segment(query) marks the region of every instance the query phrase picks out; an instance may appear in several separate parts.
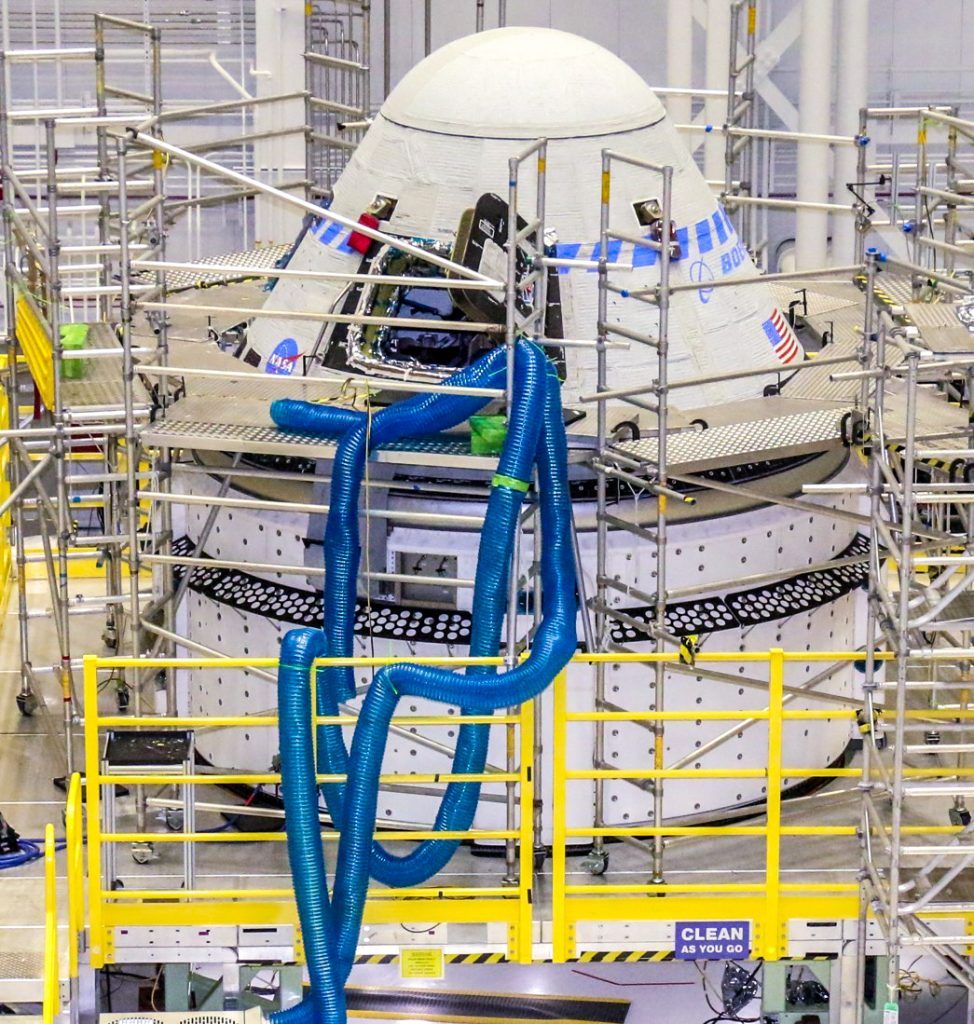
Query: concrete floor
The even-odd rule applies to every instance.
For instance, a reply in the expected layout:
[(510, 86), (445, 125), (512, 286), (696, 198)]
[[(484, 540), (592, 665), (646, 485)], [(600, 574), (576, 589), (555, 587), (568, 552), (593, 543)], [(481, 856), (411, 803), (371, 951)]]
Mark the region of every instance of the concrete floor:
[[(503, 965), (480, 966), (448, 965), (441, 988), (456, 990), (565, 994), (631, 1000), (626, 1024), (654, 1024), (658, 1022), (703, 1022), (713, 1016), (704, 997), (700, 973), (693, 963), (670, 962), (633, 964)], [(19, 681), (15, 608), (10, 604), (0, 634), (0, 810), (23, 836), (40, 837), (47, 822), (53, 822), (61, 835), (63, 797), (51, 780), (64, 773), (63, 746), (60, 736), (60, 700), (53, 675), (45, 676), (44, 705), (31, 719), (20, 716), (14, 701)], [(43, 948), (43, 882), (41, 862), (0, 873), (0, 954), (40, 955)], [(204, 848), (198, 860), (199, 885), (209, 888), (243, 884), (259, 887), (285, 887), (291, 881), (283, 844), (263, 845), (258, 859), (249, 845)], [(784, 847), (783, 865), (787, 872), (819, 880), (851, 877), (859, 857), (853, 841), (833, 840), (810, 847), (809, 841), (795, 840)], [(900, 1019), (911, 1024), (952, 1024), (967, 1019), (961, 992), (946, 986), (933, 996), (926, 990), (918, 999), (904, 1002)], [(124, 849), (119, 851), (119, 872), (129, 885), (169, 887), (181, 879), (179, 846), (162, 846), (159, 858), (144, 866), (137, 865)], [(714, 849), (704, 844), (684, 842), (668, 849), (669, 877), (675, 881), (714, 879)], [(449, 885), (497, 884), (504, 865), (500, 860), (475, 858), (462, 849), (442, 877)], [(748, 840), (722, 840), (721, 862), (736, 866), (720, 875), (724, 880), (753, 879), (760, 868)], [(647, 875), (645, 855), (624, 845), (612, 846), (612, 869), (605, 881), (644, 881)], [(53, 664), (56, 652), (53, 624), (47, 617), (31, 621), (35, 667)], [(355, 968), (351, 984), (384, 987), (432, 984), (400, 982), (397, 966), (368, 965)], [(840, 799), (830, 802), (816, 801), (815, 820), (848, 822), (855, 816), (855, 803)], [(76, 636), (100, 645), (101, 619), (96, 615), (76, 620)], [(135, 1008), (136, 983), (130, 979), (114, 994), (114, 1012)], [(31, 606), (38, 609), (50, 606), (45, 582), (29, 583)], [(119, 829), (134, 828), (133, 800), (121, 800)], [(536, 894), (543, 906), (550, 892), (550, 862), (537, 882)], [(72, 593), (95, 594), (103, 591), (100, 581), (72, 581)], [(786, 805), (785, 819), (808, 820), (810, 804)], [(574, 859), (569, 866), (574, 881), (593, 881)], [(722, 965), (712, 964), (707, 971), (710, 979), (718, 988)], [(201, 814), (199, 825), (205, 828), (221, 823), (215, 815)], [(164, 830), (165, 824), (154, 814), (149, 828)], [(938, 820), (945, 808), (931, 807), (931, 820)], [(111, 694), (104, 694), (106, 712), (114, 704)], [(77, 652), (103, 651), (98, 645)], [(59, 874), (63, 875), (63, 858), (59, 856)]]

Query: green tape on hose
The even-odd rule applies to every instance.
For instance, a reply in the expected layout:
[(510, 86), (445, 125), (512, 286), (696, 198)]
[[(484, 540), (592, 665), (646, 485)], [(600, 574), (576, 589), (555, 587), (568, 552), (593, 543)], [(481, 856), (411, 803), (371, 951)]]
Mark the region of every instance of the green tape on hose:
[(500, 486), (523, 492), (527, 492), (530, 485), (529, 481), (524, 481), (508, 476), (496, 473), (492, 479), (492, 486)]

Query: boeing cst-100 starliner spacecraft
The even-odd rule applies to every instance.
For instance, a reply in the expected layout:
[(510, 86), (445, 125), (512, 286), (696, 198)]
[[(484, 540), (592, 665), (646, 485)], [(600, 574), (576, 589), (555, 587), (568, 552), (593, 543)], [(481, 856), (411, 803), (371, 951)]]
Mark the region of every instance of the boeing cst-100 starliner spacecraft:
[[(700, 284), (672, 296), (669, 329), (671, 383), (778, 365), (785, 371), (805, 358), (801, 343), (767, 285), (709, 288), (712, 281), (753, 279), (757, 271), (658, 98), (631, 68), (605, 49), (574, 35), (546, 29), (508, 28), (463, 38), (438, 50), (408, 73), (386, 100), (335, 186), (331, 209), (435, 252), (455, 255), (479, 230), (484, 254), (503, 257), (503, 239), (490, 241), (507, 207), (508, 160), (533, 139), (547, 138), (546, 246), (564, 260), (598, 261), (601, 153), (607, 148), (673, 168), (671, 282)], [(858, 647), (859, 568), (809, 574), (809, 566), (863, 550), (854, 521), (764, 502), (749, 494), (693, 487), (696, 504), (672, 508), (667, 553), (668, 629), (698, 635), (714, 650), (846, 650)], [(362, 326), (276, 316), (254, 318), (236, 355), (262, 374), (363, 376), (376, 382), (371, 401), (381, 405), (400, 379), (439, 380), (503, 341), (483, 331), (470, 294), (422, 288), (422, 261), (323, 219), (307, 226), (290, 257), (290, 268), (416, 276), (415, 288), (285, 277), (275, 281), (267, 308), (292, 311), (383, 312), (400, 317), (470, 321), (470, 332)], [(363, 521), (364, 567), (396, 579), (360, 585), (355, 653), (398, 656), (464, 654), (470, 627), (470, 588), (432, 583), (474, 578), (479, 529), (433, 528), (374, 517)], [(182, 611), (181, 633), (244, 655), (271, 651), (290, 625), (320, 624), (320, 576), (213, 569), (196, 575)], [(642, 596), (655, 594), (654, 499), (621, 486), (610, 493), (611, 515), (643, 527), (644, 541), (626, 529), (608, 531), (609, 641), (619, 649), (650, 650), (653, 608)], [(548, 348), (560, 375), (572, 465), (572, 499), (587, 593), (594, 594), (596, 525), (592, 469), (585, 463), (595, 445), (595, 405), (578, 401), (596, 388), (596, 351), (589, 345)], [(321, 567), (324, 515), (243, 510), (221, 511), (204, 549), (214, 559)], [(373, 462), (363, 500), (386, 510), (478, 514), (485, 504), (484, 474), (431, 450), (426, 469)], [(677, 429), (685, 428), (706, 447), (707, 428), (729, 423), (752, 425), (800, 408), (802, 400), (765, 396), (770, 374), (676, 387), (668, 396)], [(702, 475), (776, 495), (797, 496), (803, 485), (854, 472), (845, 449), (775, 458), (716, 460)], [(727, 730), (727, 723), (694, 720), (666, 724), (664, 762), (704, 768), (735, 756), (741, 768), (765, 766), (762, 724), (730, 734), (715, 755), (707, 744)], [(588, 266), (561, 266), (548, 271), (547, 338), (593, 342), (597, 329), (597, 274)], [(243, 671), (187, 676), (191, 713), (238, 714), (275, 706), (274, 683)], [(661, 176), (620, 162), (613, 170), (610, 227), (622, 234), (651, 239), (661, 197)], [(750, 708), (762, 697), (730, 677), (687, 667), (666, 674), (666, 707), (673, 710)], [(712, 779), (705, 792), (679, 779), (665, 784), (665, 818), (685, 818), (762, 800), (762, 779)], [(789, 765), (823, 767), (841, 757), (850, 737), (846, 719), (785, 722)], [(304, 481), (233, 476), (231, 492), (328, 505), (328, 463), (279, 458), (272, 464), (306, 472)], [(276, 754), (269, 730), (200, 735), (199, 751), (216, 765), (265, 770)], [(626, 709), (654, 706), (654, 674), (646, 665), (612, 665), (605, 678), (606, 699)], [(606, 728), (604, 766), (652, 765), (653, 733), (629, 722)], [(388, 741), (387, 771), (446, 771), (448, 754), (423, 738), (395, 734)], [(605, 821), (618, 824), (652, 822), (654, 797), (645, 789), (614, 779), (605, 785)], [(635, 343), (609, 352), (610, 380), (618, 386), (650, 384), (657, 373), (654, 349)], [(629, 292), (659, 284), (658, 249), (613, 242), (605, 258), (633, 269), (624, 275)], [(431, 794), (381, 791), (379, 819), (428, 822), (436, 808)], [(645, 336), (657, 332), (658, 308), (629, 295), (612, 294), (607, 318)], [(609, 431), (626, 438), (652, 429), (654, 416), (622, 403), (609, 405)], [(217, 494), (217, 478), (176, 471), (175, 487), (201, 495)], [(590, 706), (595, 673), (588, 665), (570, 668), (570, 689)], [(816, 685), (829, 692), (852, 693), (857, 679), (848, 665)], [(191, 543), (199, 537), (209, 509), (190, 505), (184, 528)], [(485, 802), (477, 825), (502, 828), (504, 802)], [(520, 180), (522, 209), (534, 210), (535, 176)], [(788, 685), (808, 683), (814, 669), (789, 665)], [(592, 746), (580, 743), (572, 756), (579, 768), (592, 766)], [(490, 763), (504, 764), (503, 730), (496, 730)], [(219, 469), (230, 458), (201, 451), (195, 457)], [(822, 498), (854, 512), (852, 497)], [(521, 547), (521, 571), (530, 563), (530, 540)], [(267, 460), (245, 456), (241, 466), (267, 467)], [(530, 614), (529, 583), (522, 598), (526, 625)], [(588, 805), (579, 811), (579, 822), (592, 820)], [(794, 706), (823, 707), (799, 698)]]

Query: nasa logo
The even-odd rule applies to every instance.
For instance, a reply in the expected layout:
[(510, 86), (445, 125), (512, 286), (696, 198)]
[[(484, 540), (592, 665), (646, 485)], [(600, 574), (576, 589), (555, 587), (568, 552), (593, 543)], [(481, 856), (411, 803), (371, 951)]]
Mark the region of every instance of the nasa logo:
[[(705, 284), (714, 280), (714, 276), (713, 272), (705, 261), (701, 259), (691, 264), (689, 272), (691, 281), (695, 283)], [(705, 287), (701, 287), (698, 291), (698, 297), (701, 304), (708, 304), (713, 293), (713, 288)]]
[(285, 338), (276, 346), (267, 359), (265, 370), (268, 374), (285, 375), (291, 375), (299, 356), (298, 346), (294, 338)]

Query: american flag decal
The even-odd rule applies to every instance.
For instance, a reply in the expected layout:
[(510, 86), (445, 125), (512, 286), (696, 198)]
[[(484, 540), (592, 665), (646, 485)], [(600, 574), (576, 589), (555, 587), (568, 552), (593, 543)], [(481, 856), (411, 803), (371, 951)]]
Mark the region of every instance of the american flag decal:
[(778, 360), (785, 364), (790, 364), (800, 357), (803, 353), (800, 343), (781, 311), (776, 308), (769, 318), (764, 321), (762, 325), (764, 331)]

